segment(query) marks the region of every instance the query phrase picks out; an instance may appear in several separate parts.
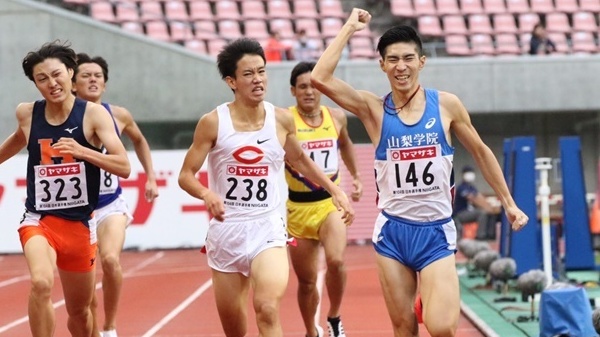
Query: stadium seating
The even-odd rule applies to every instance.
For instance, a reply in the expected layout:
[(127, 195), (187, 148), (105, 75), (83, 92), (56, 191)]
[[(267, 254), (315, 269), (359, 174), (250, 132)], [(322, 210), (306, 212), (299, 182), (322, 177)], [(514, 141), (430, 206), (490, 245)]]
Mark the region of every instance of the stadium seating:
[(457, 0), (438, 0), (436, 1), (437, 15), (443, 16), (446, 15), (456, 15), (461, 13), (461, 12), (458, 6)]
[[(157, 40), (176, 43), (196, 52), (205, 52), (214, 56), (222, 47), (224, 42), (243, 36), (254, 38), (263, 43), (271, 32), (277, 32), (285, 43), (292, 44), (298, 31), (304, 29), (309, 37), (322, 47), (339, 32), (348, 14), (342, 0), (62, 0), (66, 3), (78, 3), (89, 7), (90, 16), (100, 21), (117, 24), (127, 31), (146, 35)], [(436, 17), (419, 18), (419, 24), (424, 32), (430, 35), (442, 36), (446, 33), (442, 28), (440, 17), (465, 15), (473, 5), (480, 8), (482, 0), (437, 0), (437, 10), (435, 0), (389, 0), (395, 10), (393, 14), (409, 16), (415, 18), (428, 14)], [(348, 47), (350, 58), (371, 58), (376, 57), (373, 46), (376, 34), (368, 28), (355, 33), (353, 40)], [(466, 23), (463, 19), (464, 34), (467, 34)], [(485, 5), (492, 8), (498, 4)], [(484, 0), (491, 3), (498, 0)], [(489, 32), (480, 30), (476, 32)]]
[(521, 47), (519, 45), (516, 34), (502, 33), (495, 36), (496, 52), (499, 55), (518, 55), (522, 53)]
[(468, 17), (469, 34), (492, 34), (493, 31), (489, 15), (483, 14), (474, 14), (469, 16)]
[(573, 14), (573, 31), (596, 32), (598, 32), (598, 26), (595, 19), (594, 14), (590, 12), (578, 12)]
[(471, 45), (471, 50), (473, 54), (478, 55), (495, 55), (495, 48), (493, 40), (491, 35), (487, 34), (473, 34), (470, 39)]
[(575, 32), (571, 35), (571, 39), (572, 43), (571, 49), (573, 53), (594, 53), (598, 52), (598, 48), (596, 44), (595, 39), (592, 33), (588, 32), (581, 31), (579, 32)]
[(513, 14), (496, 14), (492, 16), (494, 32), (497, 33), (509, 33), (514, 34), (518, 33), (518, 30), (514, 16)]
[(445, 42), (446, 51), (449, 55), (456, 56), (469, 56), (473, 55), (470, 48), (468, 38), (464, 35), (449, 35), (445, 37), (446, 44)]

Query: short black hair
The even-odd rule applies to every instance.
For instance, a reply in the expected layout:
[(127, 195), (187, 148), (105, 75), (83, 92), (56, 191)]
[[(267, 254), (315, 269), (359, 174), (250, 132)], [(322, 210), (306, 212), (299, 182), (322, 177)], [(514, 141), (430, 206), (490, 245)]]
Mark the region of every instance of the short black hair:
[(420, 56), (424, 55), (423, 50), (422, 41), (416, 30), (412, 27), (407, 25), (400, 25), (391, 28), (386, 31), (380, 38), (377, 45), (377, 49), (381, 57), (385, 58), (386, 49), (389, 45), (401, 42), (410, 43), (415, 43), (417, 50), (418, 55)]
[(222, 79), (229, 77), (235, 77), (235, 72), (237, 69), (237, 63), (245, 54), (261, 56), (266, 65), (266, 60), (263, 48), (257, 40), (243, 37), (235, 40), (226, 45), (219, 53), (217, 56), (217, 65)]
[(103, 73), (105, 83), (106, 82), (108, 82), (108, 65), (107, 61), (103, 58), (99, 56), (91, 57), (87, 54), (85, 53), (78, 53), (77, 56), (77, 66), (75, 69), (74, 79), (77, 74), (78, 74), (79, 70), (79, 66), (86, 63), (94, 63), (98, 64), (101, 68)]
[(304, 61), (299, 63), (298, 63), (292, 70), (290, 78), (290, 85), (292, 86), (296, 86), (297, 78), (301, 75), (308, 72), (309, 73), (313, 70), (316, 64), (315, 62), (308, 62)]
[(70, 43), (68, 41), (62, 42), (59, 40), (56, 41), (45, 43), (36, 51), (30, 51), (24, 58), (22, 62), (22, 67), (25, 74), (31, 81), (35, 82), (33, 75), (33, 68), (38, 64), (49, 58), (57, 58), (65, 65), (67, 69), (75, 69), (77, 64), (75, 51), (70, 47)]

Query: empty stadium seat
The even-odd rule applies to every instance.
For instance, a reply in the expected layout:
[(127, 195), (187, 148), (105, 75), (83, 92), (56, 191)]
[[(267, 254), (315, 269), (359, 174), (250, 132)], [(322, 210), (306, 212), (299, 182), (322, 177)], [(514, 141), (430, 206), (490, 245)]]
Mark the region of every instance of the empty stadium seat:
[(411, 0), (390, 0), (390, 11), (394, 16), (405, 17), (415, 17), (415, 11)]
[(293, 0), (293, 14), (294, 18), (315, 18), (319, 17), (319, 16), (316, 4), (314, 0)]
[(95, 19), (100, 21), (109, 22), (116, 22), (116, 19), (112, 3), (105, 1), (98, 1), (90, 3), (90, 16)]
[(497, 33), (509, 33), (514, 34), (518, 33), (518, 30), (514, 16), (511, 14), (496, 14), (492, 16), (494, 32)]
[(165, 16), (167, 20), (174, 21), (186, 21), (186, 22), (190, 20), (189, 14), (187, 12), (186, 6), (184, 2), (179, 0), (169, 0), (164, 3)]
[(164, 18), (162, 10), (161, 3), (160, 2), (147, 1), (143, 2), (140, 2), (139, 6), (140, 12), (140, 20), (145, 21), (150, 21), (163, 20)]
[(600, 0), (579, 0), (579, 8), (581, 11), (585, 11), (589, 12), (598, 13), (600, 12)]
[(190, 23), (186, 22), (177, 21), (173, 21), (168, 24), (170, 32), (170, 40), (174, 42), (179, 42), (183, 43), (185, 41), (189, 40), (194, 39), (194, 35)]
[(597, 32), (598, 30), (598, 26), (595, 19), (594, 14), (590, 12), (578, 12), (573, 14), (573, 27), (572, 27), (574, 31), (578, 31)]
[(184, 46), (189, 50), (195, 52), (199, 54), (207, 54), (208, 52), (205, 41), (199, 40), (194, 40), (188, 40), (184, 42)]
[(207, 40), (214, 39), (218, 37), (214, 21), (204, 20), (193, 21), (194, 32), (194, 36), (198, 39), (203, 40)]
[(242, 37), (242, 35), (239, 23), (235, 20), (222, 20), (217, 22), (217, 27), (219, 36), (226, 39), (236, 39)]
[(522, 14), (529, 13), (530, 11), (528, 0), (506, 0), (507, 11), (510, 13), (517, 14)]
[(241, 19), (237, 4), (235, 1), (227, 0), (220, 0), (215, 3), (215, 18), (218, 20), (239, 20)]
[(320, 0), (319, 3), (319, 13), (321, 17), (346, 18), (347, 15), (344, 13), (341, 1), (339, 0)]
[(580, 31), (582, 32), (574, 32), (571, 36), (571, 40), (572, 44), (571, 49), (573, 53), (596, 53), (598, 50), (593, 34), (590, 32), (586, 32)]
[(470, 33), (473, 34), (477, 33), (484, 34), (492, 34), (493, 31), (489, 15), (485, 14), (474, 14), (469, 16), (468, 17), (468, 28)]
[(552, 0), (530, 0), (530, 7), (532, 12), (539, 13), (551, 13), (555, 11), (554, 5)]
[(464, 14), (478, 14), (483, 13), (483, 8), (480, 0), (459, 0), (461, 12)]
[(126, 31), (129, 32), (139, 34), (144, 34), (144, 30), (142, 25), (140, 22), (134, 21), (136, 22), (122, 22), (121, 24), (121, 28)]
[(534, 13), (523, 13), (525, 14), (521, 14), (518, 16), (519, 32), (522, 33), (531, 33), (535, 25), (540, 22), (540, 19), (538, 14)]
[(414, 4), (415, 15), (417, 16), (428, 15), (437, 15), (437, 13), (435, 5), (433, 0), (414, 0), (413, 4)]
[(475, 34), (470, 37), (471, 46), (471, 50), (473, 54), (478, 55), (495, 55), (495, 50), (494, 43), (490, 34)]
[(522, 53), (522, 51), (520, 46), (516, 34), (502, 33), (495, 36), (496, 53), (502, 55), (518, 55)]
[(194, 0), (189, 2), (190, 20), (194, 21), (199, 20), (212, 20), (214, 19), (209, 2), (204, 0)]
[(295, 20), (294, 19), (296, 30), (296, 31), (305, 30), (308, 37), (315, 38), (321, 38), (321, 36), (318, 24), (317, 19), (313, 18), (299, 18)]
[(504, 0), (483, 0), (483, 8), (485, 13), (490, 14), (502, 14), (507, 12), (506, 6)]
[(449, 35), (445, 37), (445, 43), (446, 51), (449, 55), (456, 56), (467, 56), (472, 55), (467, 37), (464, 35)]
[[(278, 32), (281, 38), (293, 38), (295, 35), (292, 23), (292, 21), (288, 19), (273, 19), (269, 21), (270, 32)], [(311, 20), (313, 21), (317, 31), (316, 32), (318, 35), (318, 27), (315, 19), (303, 19), (306, 20)], [(314, 32), (307, 30), (307, 35), (314, 34)]]
[(215, 39), (207, 41), (207, 50), (210, 55), (215, 56), (227, 45), (227, 41), (223, 39)]
[(546, 30), (549, 32), (555, 32), (570, 33), (571, 29), (568, 18), (566, 13), (550, 13), (546, 15)]
[(116, 21), (121, 22), (133, 21), (134, 22), (140, 20), (138, 9), (136, 3), (128, 2), (118, 2), (115, 9), (116, 10), (115, 17)]
[(566, 35), (563, 33), (548, 33), (548, 38), (552, 41), (553, 41), (556, 46), (556, 53), (559, 54), (565, 54), (570, 52), (570, 49), (568, 41)]
[(458, 6), (457, 0), (437, 0), (436, 3), (437, 15), (453, 15), (460, 14), (460, 10)]
[(264, 2), (260, 0), (248, 0), (240, 2), (241, 6), (241, 14), (244, 19), (263, 19), (263, 20), (267, 18), (267, 14), (265, 10)]
[(432, 15), (428, 15), (426, 16), (421, 16), (417, 18), (418, 29), (420, 34), (424, 36), (439, 36), (443, 35), (442, 28), (438, 16)]
[(468, 32), (464, 17), (461, 15), (450, 15), (448, 16), (444, 16), (442, 19), (443, 33), (451, 35), (460, 34), (466, 35)]
[(343, 25), (343, 23), (341, 19), (335, 18), (325, 18), (321, 20), (321, 33), (322, 37), (326, 38), (329, 37), (334, 37), (340, 32)]
[(352, 37), (349, 42), (350, 50), (350, 58), (354, 59), (361, 58), (365, 58), (369, 59), (373, 58), (377, 55), (375, 52), (373, 42), (371, 38), (365, 37)]
[(528, 54), (530, 50), (530, 47), (531, 33), (527, 32), (529, 33), (523, 33), (519, 35), (519, 43), (523, 54)]
[(245, 36), (259, 40), (267, 39), (269, 36), (267, 25), (265, 20), (253, 19), (255, 20), (244, 20), (244, 34)]
[(163, 19), (158, 21), (149, 21), (145, 23), (146, 29), (146, 34), (150, 37), (157, 40), (162, 41), (170, 41), (170, 37), (166, 23)]
[(275, 18), (292, 19), (292, 12), (288, 1), (284, 0), (269, 0), (267, 3), (267, 13), (268, 17), (273, 19)]
[(579, 10), (579, 6), (577, 2), (577, 0), (555, 0), (555, 7), (556, 11), (561, 12), (569, 13), (573, 13)]

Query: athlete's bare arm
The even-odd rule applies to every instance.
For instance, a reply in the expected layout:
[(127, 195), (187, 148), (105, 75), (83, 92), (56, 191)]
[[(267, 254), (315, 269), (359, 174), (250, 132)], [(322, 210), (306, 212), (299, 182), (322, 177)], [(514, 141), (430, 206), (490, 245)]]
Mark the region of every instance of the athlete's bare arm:
[(326, 49), (319, 59), (311, 73), (311, 82), (317, 89), (332, 100), (341, 107), (357, 116), (363, 123), (374, 145), (378, 144), (381, 125), (381, 115), (383, 111), (382, 102), (381, 98), (371, 92), (354, 89), (351, 85), (334, 76), (334, 72), (341, 57), (342, 53), (350, 38), (355, 32), (364, 29), (370, 21), (371, 17), (366, 11), (355, 8), (341, 30), (332, 42)]
[(151, 201), (158, 196), (158, 190), (149, 144), (129, 111), (122, 107), (111, 105), (111, 110), (122, 133), (129, 137), (134, 147), (137, 156), (147, 176), (147, 180), (145, 188), (145, 197), (147, 201)]
[[(27, 145), (28, 137), (24, 132), (24, 125), (30, 124), (31, 119), (31, 115), (33, 104), (20, 104), (17, 109), (16, 114), (18, 125), (16, 130), (11, 135), (10, 134), (0, 146), (0, 164), (11, 158), (18, 153)], [(26, 130), (29, 130), (29, 126), (27, 126)]]
[(285, 153), (285, 159), (297, 170), (305, 176), (311, 181), (323, 187), (331, 194), (333, 203), (338, 209), (343, 211), (343, 217), (347, 225), (351, 224), (354, 218), (354, 211), (351, 206), (345, 193), (327, 177), (313, 161), (305, 154), (296, 138), (296, 129), (293, 117), (286, 109), (277, 108), (276, 112), (278, 128), (278, 134), (285, 133), (285, 142), (283, 146)]
[(216, 142), (218, 133), (218, 116), (215, 109), (209, 113), (201, 117), (196, 127), (194, 134), (193, 141), (185, 156), (179, 176), (178, 181), (180, 187), (193, 197), (203, 200), (210, 214), (219, 221), (224, 221), (225, 208), (223, 202), (220, 197), (198, 181), (196, 174), (205, 162), (209, 152)]
[(449, 116), (451, 129), (458, 139), (473, 157), (487, 182), (492, 187), (503, 206), (509, 220), (512, 224), (513, 229), (518, 230), (527, 223), (528, 218), (516, 205), (505, 182), (503, 174), (499, 164), (494, 154), (491, 150), (482, 140), (472, 124), (468, 113), (462, 103), (455, 95), (444, 92), (440, 92), (440, 105), (443, 116)]
[(353, 143), (348, 133), (347, 124), (347, 118), (345, 114), (341, 109), (333, 108), (329, 108), (330, 111), (336, 123), (338, 130), (338, 143), (341, 157), (346, 167), (353, 178), (353, 186), (354, 188), (351, 194), (352, 201), (359, 201), (362, 194), (362, 183), (360, 179)]

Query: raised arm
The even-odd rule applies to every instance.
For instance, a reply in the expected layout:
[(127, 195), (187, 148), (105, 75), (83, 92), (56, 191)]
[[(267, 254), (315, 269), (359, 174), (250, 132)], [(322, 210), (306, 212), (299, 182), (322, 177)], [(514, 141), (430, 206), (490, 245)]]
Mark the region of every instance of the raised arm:
[(354, 8), (341, 30), (324, 52), (319, 59), (311, 73), (311, 82), (315, 87), (341, 107), (356, 115), (364, 121), (370, 113), (368, 99), (378, 99), (374, 94), (364, 91), (358, 91), (342, 80), (334, 76), (334, 72), (341, 57), (343, 51), (351, 37), (355, 32), (366, 28), (371, 19), (371, 15), (365, 10)]
[(339, 132), (338, 143), (341, 157), (345, 165), (353, 179), (353, 190), (351, 194), (352, 201), (359, 201), (363, 191), (363, 188), (357, 164), (353, 143), (349, 136), (347, 126), (347, 117), (343, 111), (339, 109), (330, 109), (339, 126)]
[(225, 207), (221, 198), (202, 184), (196, 177), (196, 173), (200, 170), (206, 159), (210, 150), (214, 145), (217, 138), (218, 128), (218, 116), (215, 110), (201, 117), (196, 127), (194, 134), (193, 141), (185, 156), (179, 176), (178, 181), (180, 187), (189, 194), (194, 197), (203, 200), (210, 214), (220, 221), (224, 220)]
[(472, 124), (468, 113), (463, 105), (456, 96), (448, 93), (440, 93), (440, 100), (443, 110), (447, 111), (452, 118), (451, 128), (457, 138), (474, 158), (485, 179), (495, 192), (498, 198), (502, 204), (513, 229), (517, 230), (524, 226), (528, 222), (528, 218), (516, 205), (511, 195), (498, 162), (494, 154), (491, 150), (482, 140)]
[(286, 154), (285, 159), (294, 166), (295, 169), (301, 173), (311, 181), (325, 188), (331, 194), (333, 203), (336, 207), (343, 212), (342, 216), (347, 226), (354, 221), (354, 211), (351, 206), (345, 193), (324, 174), (321, 170), (303, 151), (300, 144), (297, 140), (295, 133), (296, 131), (293, 118), (290, 113), (278, 113), (278, 121), (286, 133), (286, 137), (284, 147)]
[(131, 140), (138, 158), (146, 174), (147, 178), (145, 189), (145, 197), (147, 201), (151, 201), (158, 196), (158, 190), (149, 144), (128, 110), (122, 107), (115, 106), (111, 106), (114, 117), (120, 121), (121, 125), (123, 125), (122, 133), (128, 136)]

